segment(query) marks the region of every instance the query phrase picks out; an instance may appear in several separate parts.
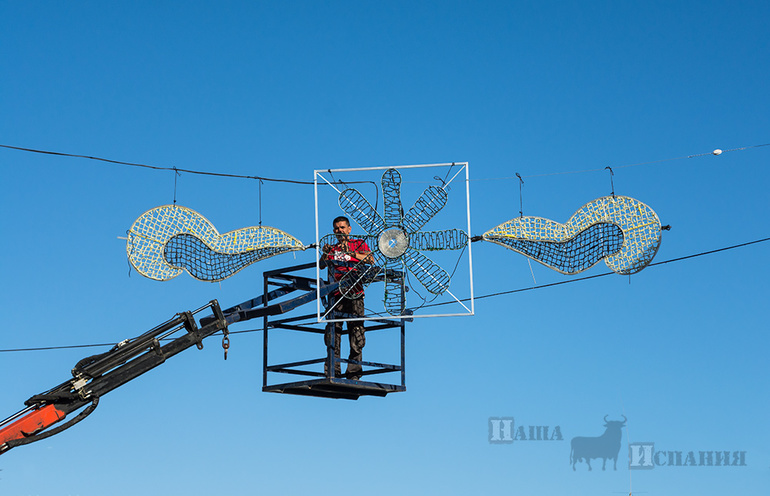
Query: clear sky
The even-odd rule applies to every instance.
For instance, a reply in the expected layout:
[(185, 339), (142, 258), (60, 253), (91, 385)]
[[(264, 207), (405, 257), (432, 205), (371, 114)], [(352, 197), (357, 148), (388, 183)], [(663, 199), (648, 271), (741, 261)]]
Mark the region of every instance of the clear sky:
[[(769, 237), (770, 145), (770, 122), (768, 2), (656, 1), (643, 2), (372, 2), (0, 2), (0, 143), (170, 167), (313, 181), (313, 170), (469, 161), (473, 236), (519, 215), (519, 184), (515, 173), (523, 175), (523, 213), (565, 222), (580, 206), (611, 191), (608, 166), (613, 167), (615, 193), (640, 199), (668, 224), (656, 263)], [(769, 242), (746, 247), (648, 268), (631, 278), (615, 275), (476, 301), (476, 316), (421, 319), (407, 326), (407, 392), (352, 402), (262, 393), (262, 332), (235, 334), (226, 363), (216, 337), (201, 351), (192, 349), (106, 396), (91, 417), (60, 435), (0, 455), (0, 495), (332, 494), (607, 494), (766, 494), (770, 483), (767, 291)], [(185, 274), (162, 284), (129, 271), (122, 235), (145, 210), (174, 201), (174, 173), (1, 149), (0, 272), (2, 279), (0, 350), (117, 342), (216, 298), (226, 307), (261, 294), (262, 271), (313, 260), (313, 251), (283, 255), (253, 265), (219, 284), (198, 282)], [(222, 232), (259, 223), (260, 203), (257, 181), (181, 174), (176, 181), (176, 202), (202, 213)], [(22, 409), (25, 400), (68, 379), (77, 360), (108, 348), (0, 353), (0, 418)], [(473, 243), (474, 293), (484, 295), (572, 279), (495, 245)], [(311, 244), (315, 239), (313, 186), (265, 183), (262, 188), (262, 220)], [(629, 442), (654, 443), (656, 452), (745, 451), (745, 466), (655, 466), (650, 470), (628, 469)], [(569, 464), (571, 438), (603, 434), (603, 418), (620, 419), (626, 418), (617, 470)], [(514, 426), (558, 426), (563, 440), (489, 443), (490, 417), (514, 417)], [(376, 356), (377, 340), (372, 339), (363, 356)], [(608, 272), (602, 262), (583, 275)], [(255, 329), (260, 322), (249, 322), (231, 330)]]

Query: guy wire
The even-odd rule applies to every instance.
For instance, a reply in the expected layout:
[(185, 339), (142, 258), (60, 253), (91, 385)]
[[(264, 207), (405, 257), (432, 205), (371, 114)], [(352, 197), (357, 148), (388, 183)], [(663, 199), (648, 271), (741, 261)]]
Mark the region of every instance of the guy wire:
[[(556, 286), (588, 280), (615, 274), (614, 272), (609, 272), (573, 279), (523, 288), (477, 296), (473, 299), (482, 299)], [(726, 247), (649, 264), (648, 267), (662, 265), (739, 248), (751, 245), (770, 241), (770, 237), (760, 239)], [(92, 344), (38, 347), (34, 348), (0, 349), (0, 353), (5, 352), (38, 351), (92, 347), (107, 346), (113, 346), (117, 343), (104, 343), (100, 344)], [(422, 308), (439, 306), (456, 303), (452, 301), (424, 305), (419, 308)], [(262, 329), (253, 329), (249, 330), (231, 331), (230, 334), (249, 333), (262, 331)], [(466, 298), (459, 301), (470, 301), (470, 298)]]

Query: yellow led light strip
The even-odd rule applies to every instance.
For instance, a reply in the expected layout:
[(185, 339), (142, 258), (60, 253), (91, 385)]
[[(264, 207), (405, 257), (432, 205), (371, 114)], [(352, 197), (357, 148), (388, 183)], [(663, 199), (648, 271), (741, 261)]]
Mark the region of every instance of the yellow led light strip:
[(139, 273), (148, 278), (163, 281), (175, 277), (185, 270), (196, 279), (207, 281), (219, 281), (231, 276), (252, 263), (284, 252), (302, 250), (306, 248), (299, 240), (280, 230), (266, 226), (248, 227), (220, 234), (207, 218), (188, 208), (174, 205), (165, 205), (148, 210), (138, 218), (128, 231), (127, 252), (130, 263)]
[(607, 196), (595, 200), (583, 206), (564, 224), (540, 217), (521, 217), (513, 219), (490, 230), (483, 235), (483, 239), (516, 251), (557, 271), (567, 274), (574, 274), (588, 269), (602, 259), (610, 269), (619, 274), (632, 274), (640, 271), (649, 264), (656, 254), (661, 242), (661, 225), (657, 215), (649, 206), (633, 198), (622, 196)]

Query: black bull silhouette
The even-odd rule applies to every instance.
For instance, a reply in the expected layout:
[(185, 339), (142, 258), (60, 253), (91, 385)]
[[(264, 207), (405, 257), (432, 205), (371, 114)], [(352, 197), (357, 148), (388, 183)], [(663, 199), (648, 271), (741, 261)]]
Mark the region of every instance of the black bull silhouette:
[(574, 437), (571, 441), (570, 463), (575, 471), (575, 464), (579, 461), (585, 460), (589, 470), (591, 470), (590, 459), (603, 458), (602, 470), (605, 470), (606, 463), (607, 459), (613, 459), (614, 463), (614, 470), (617, 470), (617, 460), (621, 445), (622, 429), (626, 424), (627, 418), (623, 416), (624, 421), (608, 421), (606, 415), (604, 419), (606, 431), (599, 437)]

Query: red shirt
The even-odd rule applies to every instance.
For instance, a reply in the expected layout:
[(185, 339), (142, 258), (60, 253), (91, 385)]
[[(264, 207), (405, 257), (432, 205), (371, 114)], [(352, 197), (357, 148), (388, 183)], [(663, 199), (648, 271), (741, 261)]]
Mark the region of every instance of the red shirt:
[[(364, 240), (352, 238), (348, 240), (348, 248), (344, 252), (340, 244), (332, 245), (326, 256), (326, 260), (334, 262), (350, 262), (355, 263), (359, 261), (350, 253), (369, 252), (371, 251)], [(355, 266), (341, 265), (333, 264), (333, 275), (335, 281), (340, 281), (345, 274), (352, 270), (355, 270)], [(355, 294), (363, 295), (364, 291), (362, 286), (357, 286), (353, 289)], [(338, 290), (332, 293), (337, 297), (340, 293)]]

